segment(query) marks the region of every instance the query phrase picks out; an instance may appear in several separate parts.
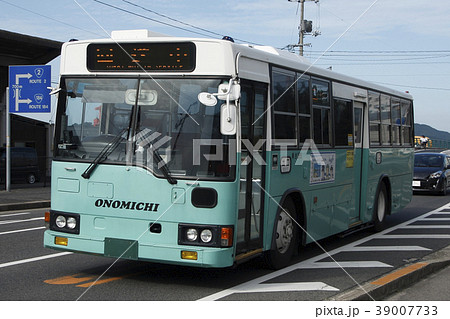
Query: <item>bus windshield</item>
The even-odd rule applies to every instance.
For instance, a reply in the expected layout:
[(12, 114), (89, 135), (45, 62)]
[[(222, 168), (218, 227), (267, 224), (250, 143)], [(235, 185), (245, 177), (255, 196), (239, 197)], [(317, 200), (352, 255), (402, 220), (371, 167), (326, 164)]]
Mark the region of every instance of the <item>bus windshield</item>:
[[(163, 177), (164, 170), (169, 170), (171, 175), (177, 178), (234, 180), (234, 168), (228, 161), (230, 149), (229, 139), (235, 138), (220, 134), (220, 103), (214, 106), (205, 106), (198, 101), (198, 93), (203, 92), (217, 92), (219, 85), (226, 80), (214, 79), (166, 79), (80, 78), (64, 78), (61, 84), (62, 91), (59, 97), (59, 111), (56, 133), (57, 147), (55, 153), (56, 160), (93, 162), (104, 155), (102, 163), (141, 166), (159, 177)], [(106, 154), (105, 149), (110, 149)]]

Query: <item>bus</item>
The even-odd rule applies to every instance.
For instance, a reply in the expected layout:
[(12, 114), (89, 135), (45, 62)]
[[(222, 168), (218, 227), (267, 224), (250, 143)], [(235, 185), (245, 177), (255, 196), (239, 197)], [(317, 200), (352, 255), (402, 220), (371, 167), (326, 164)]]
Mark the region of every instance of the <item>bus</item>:
[(52, 249), (134, 260), (202, 267), (229, 267), (262, 256), (272, 268), (287, 266), (300, 247), (327, 237), (371, 225), (377, 230), (382, 229), (387, 216), (400, 210), (411, 201), (414, 151), (413, 104), (410, 95), (314, 66), (304, 58), (272, 47), (238, 44), (230, 39), (184, 38), (157, 36), (148, 31), (113, 31), (110, 39), (66, 42), (62, 49), (59, 87), (52, 91), (58, 98), (51, 180), (51, 209), (46, 214), (47, 229), (44, 236), (44, 246)]

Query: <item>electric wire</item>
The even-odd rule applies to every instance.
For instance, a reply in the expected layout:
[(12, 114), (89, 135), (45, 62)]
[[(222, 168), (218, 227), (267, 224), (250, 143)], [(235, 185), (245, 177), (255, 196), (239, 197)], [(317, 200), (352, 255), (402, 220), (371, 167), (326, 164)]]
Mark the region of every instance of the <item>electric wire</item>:
[[(199, 30), (199, 31), (192, 30), (185, 27), (178, 26), (171, 23), (166, 22), (155, 19), (142, 14), (113, 5), (107, 3), (103, 1), (97, 0), (93, 0), (93, 1), (116, 10), (142, 18), (147, 20), (167, 26), (181, 30), (187, 32), (207, 37), (210, 37), (212, 33), (212, 35), (223, 37), (226, 35), (202, 28), (193, 25), (170, 17), (166, 15), (162, 14), (129, 1), (121, 0), (124, 2), (139, 8), (170, 20), (176, 22), (194, 29)], [(262, 45), (260, 44), (233, 37), (235, 41), (257, 45)]]

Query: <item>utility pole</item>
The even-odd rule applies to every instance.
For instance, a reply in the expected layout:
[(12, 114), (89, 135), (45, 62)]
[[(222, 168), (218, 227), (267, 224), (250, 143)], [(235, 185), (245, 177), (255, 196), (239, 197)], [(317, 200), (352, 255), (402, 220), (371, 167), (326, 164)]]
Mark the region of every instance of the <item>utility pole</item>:
[(299, 40), (297, 45), (292, 45), (295, 47), (299, 47), (299, 55), (303, 57), (304, 45), (304, 38), (305, 34), (311, 32), (312, 30), (312, 21), (304, 20), (304, 5), (305, 1), (313, 1), (318, 4), (319, 0), (287, 0), (290, 2), (299, 2), (300, 4), (300, 10), (301, 10), (300, 14), (299, 35)]

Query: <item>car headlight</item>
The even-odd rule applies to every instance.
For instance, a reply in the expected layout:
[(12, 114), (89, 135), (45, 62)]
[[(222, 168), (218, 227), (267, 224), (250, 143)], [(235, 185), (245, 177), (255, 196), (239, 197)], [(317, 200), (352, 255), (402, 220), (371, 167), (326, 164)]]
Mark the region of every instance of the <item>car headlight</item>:
[(60, 228), (64, 228), (66, 225), (66, 218), (64, 216), (60, 215), (56, 217), (55, 224)]
[(439, 172), (432, 173), (430, 176), (430, 178), (438, 178), (442, 175), (442, 171), (437, 171)]

